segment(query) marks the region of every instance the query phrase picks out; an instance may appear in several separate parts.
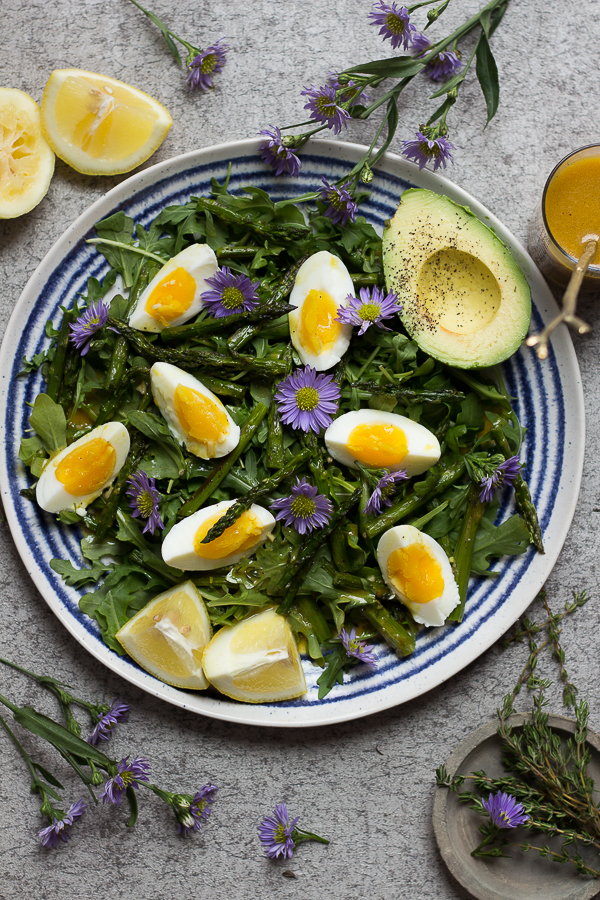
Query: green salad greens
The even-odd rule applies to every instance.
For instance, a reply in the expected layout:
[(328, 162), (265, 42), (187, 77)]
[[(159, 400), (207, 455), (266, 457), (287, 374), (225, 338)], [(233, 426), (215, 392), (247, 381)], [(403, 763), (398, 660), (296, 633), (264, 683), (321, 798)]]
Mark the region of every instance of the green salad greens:
[[(440, 461), (424, 474), (398, 485), (392, 505), (370, 516), (365, 509), (375, 483), (385, 472), (343, 467), (328, 456), (322, 437), (283, 426), (274, 397), (279, 383), (302, 364), (290, 343), (287, 299), (300, 264), (312, 253), (326, 249), (344, 261), (356, 287), (383, 286), (381, 239), (361, 215), (344, 226), (333, 224), (320, 201), (304, 213), (291, 202), (274, 203), (264, 191), (250, 186), (236, 197), (213, 179), (212, 196), (165, 208), (146, 230), (121, 211), (98, 223), (96, 246), (112, 266), (102, 283), (90, 277), (85, 295), (64, 312), (58, 331), (48, 322), (49, 348), (23, 364), (25, 374), (42, 368), (46, 389), (34, 401), (30, 422), (34, 435), (23, 438), (19, 455), (37, 480), (49, 456), (109, 420), (125, 424), (132, 440), (129, 455), (113, 486), (88, 506), (83, 516), (70, 509), (57, 514), (61, 524), (83, 528), (81, 569), (59, 558), (50, 563), (68, 585), (85, 590), (80, 608), (98, 622), (105, 643), (118, 654), (124, 653), (114, 634), (153, 597), (189, 577), (203, 595), (215, 630), (272, 605), (284, 613), (313, 663), (325, 669), (319, 680), (321, 697), (329, 691), (353, 661), (336, 638), (343, 627), (369, 639), (381, 634), (401, 656), (413, 652), (418, 627), (409, 611), (387, 588), (375, 558), (376, 543), (385, 530), (400, 523), (416, 524), (439, 542), (452, 562), (461, 600), (449, 620), (462, 619), (469, 575), (493, 576), (496, 558), (524, 552), (531, 541), (543, 553), (538, 523), (525, 481), (518, 474), (514, 489), (519, 512), (498, 525), (494, 524), (499, 501), (481, 502), (481, 480), (505, 460), (518, 454), (523, 434), (499, 371), (469, 374), (428, 358), (404, 332), (395, 316), (388, 331), (372, 326), (360, 337), (355, 330), (348, 352), (332, 371), (341, 391), (339, 414), (362, 408), (393, 411), (427, 427), (442, 444)], [(228, 511), (228, 525), (254, 501), (268, 508), (275, 500), (288, 495), (297, 478), (306, 478), (335, 508), (327, 526), (304, 535), (278, 522), (271, 540), (230, 568), (184, 574), (162, 561), (161, 542), (177, 521), (204, 506), (228, 499), (239, 501)], [(215, 251), (219, 264), (259, 282), (260, 305), (248, 312), (215, 319), (204, 308), (192, 322), (154, 334), (138, 332), (127, 324), (131, 309), (163, 263), (194, 242), (205, 242)], [(190, 454), (172, 435), (151, 396), (150, 367), (157, 361), (172, 363), (192, 373), (220, 398), (242, 431), (239, 445), (224, 458), (206, 461)], [(127, 480), (140, 470), (156, 480), (164, 531), (145, 535), (128, 502)], [(113, 289), (119, 276), (122, 293), (111, 297), (109, 322), (95, 334), (85, 356), (69, 341), (70, 327), (83, 312)], [(35, 502), (35, 484), (24, 492)]]

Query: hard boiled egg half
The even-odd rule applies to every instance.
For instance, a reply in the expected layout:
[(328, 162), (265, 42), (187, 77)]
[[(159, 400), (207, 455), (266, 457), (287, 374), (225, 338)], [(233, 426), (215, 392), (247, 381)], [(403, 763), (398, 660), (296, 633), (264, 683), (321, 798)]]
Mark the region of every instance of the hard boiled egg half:
[(214, 252), (207, 244), (194, 244), (179, 253), (164, 265), (142, 293), (129, 319), (130, 326), (139, 330), (157, 333), (170, 326), (177, 326), (189, 320), (199, 312), (203, 304), (201, 294), (210, 288), (206, 283), (206, 278), (213, 277), (217, 270), (217, 260)]
[(417, 622), (430, 626), (442, 626), (447, 617), (459, 603), (459, 591), (446, 553), (434, 539), (410, 525), (400, 525), (390, 529), (382, 535), (377, 548), (377, 558), (385, 583), (408, 608)]
[(218, 397), (196, 378), (178, 367), (167, 363), (155, 363), (151, 369), (151, 387), (154, 400), (174, 437), (185, 445), (192, 454), (204, 459), (209, 459), (224, 456), (238, 445), (240, 433), (240, 428), (233, 420)]
[(353, 327), (336, 321), (338, 310), (347, 305), (347, 297), (354, 294), (353, 282), (343, 262), (328, 251), (320, 251), (308, 258), (298, 271), (289, 301), (297, 309), (289, 313), (289, 324), (292, 343), (303, 363), (319, 371), (327, 370), (338, 363), (350, 344)]
[(401, 415), (370, 409), (362, 409), (344, 414), (335, 419), (326, 431), (324, 437), (329, 454), (339, 462), (352, 468), (357, 468), (357, 462), (371, 468), (385, 468), (392, 472), (404, 469), (410, 477), (421, 474), (437, 462), (441, 453), (439, 441), (427, 428)]
[(75, 508), (83, 514), (85, 507), (101, 494), (114, 480), (125, 462), (130, 446), (129, 434), (125, 426), (117, 422), (111, 422), (96, 428), (61, 451), (46, 464), (36, 487), (36, 499), (41, 508), (53, 514), (66, 509)]
[(235, 501), (223, 501), (200, 510), (174, 525), (163, 542), (162, 547), (162, 554), (164, 561), (175, 568), (189, 571), (214, 569), (235, 564), (244, 557), (251, 556), (267, 539), (275, 525), (275, 519), (269, 511), (258, 505), (253, 505), (247, 510), (217, 538), (207, 543), (202, 543), (209, 531), (218, 521)]

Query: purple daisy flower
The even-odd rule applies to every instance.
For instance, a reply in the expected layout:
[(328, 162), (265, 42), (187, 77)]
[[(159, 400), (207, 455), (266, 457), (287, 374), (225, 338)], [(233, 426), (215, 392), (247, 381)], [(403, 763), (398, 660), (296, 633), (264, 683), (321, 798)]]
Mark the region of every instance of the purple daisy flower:
[(198, 88), (204, 92), (213, 88), (212, 76), (219, 73), (225, 64), (226, 60), (226, 54), (230, 46), (222, 42), (222, 38), (214, 44), (204, 50), (199, 51), (193, 58), (188, 57), (187, 63), (188, 71), (187, 82), (193, 90)]
[(357, 212), (358, 208), (347, 189), (351, 183), (347, 182), (339, 188), (327, 182), (324, 176), (322, 176), (323, 187), (319, 193), (320, 198), (324, 203), (328, 204), (324, 214), (331, 219), (334, 224), (340, 223), (343, 227), (348, 221), (355, 222)]
[(339, 631), (339, 636), (348, 657), (353, 657), (361, 662), (373, 667), (377, 665), (373, 647), (358, 639), (356, 635), (356, 628), (353, 627), (349, 634), (344, 627)]
[(332, 129), (335, 134), (340, 134), (342, 127), (346, 127), (351, 114), (336, 103), (336, 89), (329, 85), (325, 85), (317, 88), (313, 86), (306, 88), (301, 92), (301, 96), (306, 96), (310, 99), (303, 108), (310, 110), (312, 119)]
[(108, 320), (109, 312), (109, 306), (104, 304), (100, 299), (98, 303), (92, 302), (88, 308), (75, 322), (69, 326), (71, 331), (70, 339), (77, 349), (81, 351), (81, 356), (86, 355), (90, 348), (91, 341), (96, 332), (102, 329)]
[[(444, 50), (439, 53), (428, 62), (423, 71), (434, 81), (441, 81), (453, 75), (462, 67), (462, 63), (455, 51), (449, 50)], [(412, 47), (417, 50), (417, 57), (424, 55), (427, 50), (431, 47), (431, 42), (425, 34), (418, 33), (413, 36)]]
[(317, 373), (315, 369), (308, 366), (303, 369), (298, 369), (279, 384), (275, 396), (282, 422), (305, 432), (313, 431), (317, 433), (330, 425), (337, 410), (341, 393), (338, 385), (333, 376)]
[(99, 712), (97, 715), (98, 721), (87, 740), (88, 743), (94, 746), (100, 741), (107, 741), (111, 738), (114, 727), (120, 722), (124, 723), (128, 721), (130, 706), (115, 699), (111, 703), (110, 707), (105, 713)]
[(491, 476), (482, 479), (480, 483), (481, 492), (480, 497), (481, 502), (489, 503), (493, 498), (495, 490), (504, 485), (511, 486), (519, 473), (521, 468), (521, 464), (518, 456), (513, 456), (499, 464)]
[(264, 817), (258, 829), (260, 839), (264, 851), (269, 858), (274, 859), (280, 856), (284, 859), (291, 858), (295, 847), (295, 843), (292, 836), (299, 817), (290, 821), (289, 814), (285, 803), (277, 804), (272, 815)]
[(259, 301), (257, 290), (260, 282), (252, 283), (248, 276), (242, 274), (238, 275), (233, 274), (229, 268), (226, 266), (216, 272), (215, 276), (205, 279), (207, 284), (211, 286), (212, 290), (204, 292), (200, 297), (207, 308), (209, 314), (216, 318), (224, 317), (252, 310), (258, 305)]
[(128, 762), (129, 755), (118, 764), (118, 772), (111, 779), (107, 780), (99, 797), (105, 804), (119, 805), (128, 787), (137, 789), (139, 781), (149, 782), (150, 765), (148, 760), (141, 756), (135, 757), (131, 763)]
[(383, 290), (374, 286), (371, 293), (368, 288), (360, 288), (360, 299), (351, 295), (347, 296), (348, 306), (338, 309), (338, 315), (336, 320), (342, 323), (360, 327), (358, 335), (362, 335), (371, 325), (375, 325), (382, 329), (388, 331), (392, 330), (382, 324), (384, 319), (391, 318), (402, 310), (398, 297), (393, 291), (384, 296)]
[(149, 478), (143, 470), (139, 470), (127, 480), (127, 494), (130, 498), (129, 505), (134, 511), (131, 516), (148, 519), (142, 533), (150, 532), (153, 536), (157, 529), (165, 529), (159, 510), (159, 503), (161, 496), (155, 485), (155, 478)]
[(301, 167), (301, 163), (298, 157), (296, 148), (289, 147), (285, 145), (280, 129), (276, 127), (270, 130), (266, 128), (258, 133), (269, 138), (258, 146), (262, 160), (273, 168), (275, 175), (288, 174), (294, 177), (298, 176)]
[(499, 791), (494, 794), (490, 794), (488, 800), (482, 800), (482, 805), (489, 815), (494, 825), (501, 829), (515, 828), (523, 824), (529, 820), (530, 816), (524, 813), (524, 808), (522, 804), (516, 801), (514, 797), (502, 791)]
[(424, 168), (429, 162), (434, 161), (434, 171), (441, 167), (446, 168), (447, 162), (453, 162), (453, 157), (450, 151), (455, 148), (447, 138), (443, 136), (439, 136), (434, 138), (425, 136), (422, 132), (416, 132), (416, 139), (412, 141), (404, 141), (402, 151), (407, 158), (413, 160), (418, 163), (420, 169)]
[(203, 822), (206, 821), (211, 811), (211, 805), (214, 800), (214, 794), (218, 789), (216, 785), (206, 784), (192, 797), (188, 795), (176, 795), (173, 799), (173, 807), (178, 823), (178, 833), (187, 836), (199, 830)]
[(391, 4), (379, 0), (374, 6), (372, 11), (368, 14), (371, 20), (370, 24), (381, 26), (379, 33), (385, 40), (389, 38), (394, 49), (402, 45), (406, 51), (411, 43), (413, 35), (416, 31), (416, 27), (410, 22), (408, 11), (406, 7), (398, 7), (395, 2)]
[(379, 481), (365, 507), (365, 513), (370, 516), (380, 515), (382, 511), (382, 506), (388, 507), (392, 506), (392, 498), (396, 489), (396, 484), (402, 481), (408, 480), (409, 477), (405, 470), (402, 469), (396, 472), (385, 474)]
[(302, 535), (310, 533), (315, 529), (321, 528), (328, 524), (333, 510), (333, 504), (323, 495), (319, 494), (317, 488), (307, 482), (306, 478), (296, 478), (296, 485), (291, 488), (292, 492), (290, 496), (274, 501), (270, 508), (277, 511), (276, 520), (283, 520), (286, 526), (292, 526)]
[(366, 105), (369, 101), (369, 97), (363, 90), (361, 85), (350, 79), (347, 83), (341, 84), (338, 78), (338, 74), (330, 73), (327, 80), (328, 86), (333, 88), (336, 92), (341, 90), (340, 102), (347, 103), (351, 107), (358, 105)]
[(47, 849), (56, 849), (59, 843), (59, 839), (66, 843), (71, 838), (70, 829), (75, 819), (83, 815), (87, 804), (81, 799), (70, 806), (69, 810), (59, 820), (55, 816), (52, 824), (35, 832), (40, 840), (41, 845)]

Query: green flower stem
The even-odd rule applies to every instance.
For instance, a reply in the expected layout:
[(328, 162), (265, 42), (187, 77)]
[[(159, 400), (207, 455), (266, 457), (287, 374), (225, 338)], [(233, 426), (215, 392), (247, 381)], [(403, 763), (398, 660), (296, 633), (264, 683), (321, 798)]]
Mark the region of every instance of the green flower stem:
[(460, 458), (439, 474), (435, 482), (428, 490), (421, 494), (414, 492), (404, 499), (399, 501), (371, 522), (366, 527), (366, 535), (371, 538), (377, 537), (386, 530), (405, 518), (433, 497), (441, 493), (457, 481), (463, 474), (465, 470), (465, 464), (464, 459)]
[[(163, 29), (176, 40), (184, 46), (185, 46), (188, 52), (193, 52), (197, 49), (191, 46), (187, 41), (177, 35), (169, 29), (161, 21), (160, 26), (162, 31)], [(157, 16), (144, 8), (135, 0), (129, 0), (138, 8), (152, 21), (156, 24)]]
[(454, 553), (454, 557), (458, 575), (457, 582), (459, 590), (460, 602), (450, 615), (447, 620), (461, 622), (463, 617), (468, 588), (475, 539), (486, 505), (479, 498), (479, 488), (475, 485), (470, 486), (468, 500), (468, 504)]
[(276, 595), (284, 595), (285, 599), (281, 603), (277, 610), (278, 614), (286, 614), (291, 607), (319, 549), (352, 507), (359, 501), (361, 492), (359, 488), (342, 501), (339, 507), (333, 514), (327, 525), (314, 531), (300, 547), (295, 559), (284, 573), (273, 592)]
[(98, 238), (96, 239), (90, 239), (86, 240), (86, 243), (94, 245), (101, 244), (118, 247), (145, 257), (154, 261), (160, 263), (161, 267), (165, 265), (168, 260), (141, 248), (110, 239)]
[(232, 525), (253, 503), (272, 492), (283, 481), (295, 473), (311, 456), (311, 449), (305, 448), (274, 474), (264, 479), (246, 493), (243, 498), (237, 500), (211, 528), (201, 542), (208, 543), (220, 537), (226, 529)]
[(198, 510), (209, 498), (230, 471), (240, 456), (246, 449), (252, 440), (258, 428), (268, 411), (267, 407), (259, 402), (252, 410), (241, 429), (239, 442), (236, 448), (227, 456), (222, 459), (214, 468), (203, 484), (178, 511), (178, 517), (182, 518), (190, 515)]
[(361, 611), (368, 620), (394, 649), (403, 656), (409, 656), (415, 649), (415, 639), (378, 600), (373, 599)]
[(99, 517), (94, 537), (95, 542), (102, 542), (114, 522), (121, 497), (126, 487), (126, 482), (136, 471), (148, 448), (149, 444), (147, 440), (137, 432), (135, 432), (130, 451), (125, 462), (120, 471), (115, 482), (112, 487), (110, 495)]
[(329, 845), (329, 840), (310, 832), (296, 828), (292, 832), (292, 839), (296, 845), (304, 841), (314, 841)]

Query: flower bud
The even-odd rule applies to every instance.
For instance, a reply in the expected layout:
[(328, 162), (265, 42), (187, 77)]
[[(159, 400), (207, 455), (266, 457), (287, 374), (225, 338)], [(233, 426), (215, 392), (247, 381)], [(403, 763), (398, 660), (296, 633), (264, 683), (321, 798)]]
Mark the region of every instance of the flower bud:
[(360, 177), (361, 182), (366, 184), (370, 184), (373, 180), (374, 174), (372, 170), (368, 164), (364, 164)]

